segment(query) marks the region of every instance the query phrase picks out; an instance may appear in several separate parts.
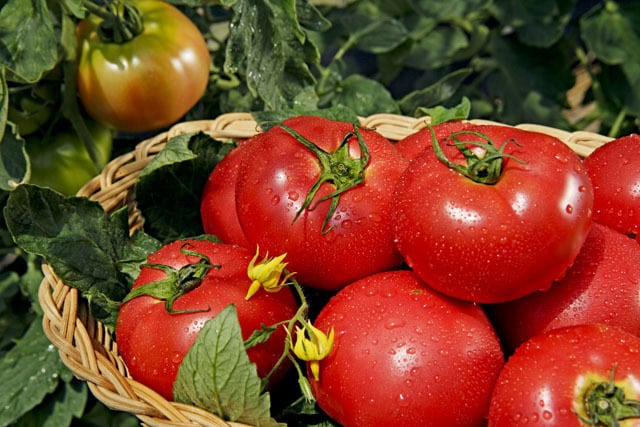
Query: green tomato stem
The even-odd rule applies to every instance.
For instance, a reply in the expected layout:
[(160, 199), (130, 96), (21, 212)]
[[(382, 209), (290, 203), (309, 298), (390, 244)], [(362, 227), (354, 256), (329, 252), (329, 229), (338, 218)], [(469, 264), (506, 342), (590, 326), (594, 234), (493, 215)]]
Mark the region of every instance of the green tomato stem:
[(640, 418), (640, 401), (632, 399), (627, 399), (623, 389), (617, 386), (614, 381), (615, 367), (613, 367), (609, 381), (597, 383), (587, 390), (584, 396), (584, 406), (587, 417), (578, 416), (586, 425), (597, 426), (618, 427), (623, 419)]
[(140, 34), (144, 28), (142, 18), (138, 9), (133, 5), (117, 0), (107, 1), (104, 6), (100, 6), (90, 0), (83, 0), (83, 4), (89, 13), (99, 17), (102, 21), (98, 28), (99, 35), (103, 42), (121, 44), (131, 40)]
[[(370, 154), (362, 136), (359, 125), (353, 124), (354, 130), (345, 135), (339, 147), (331, 153), (325, 151), (293, 129), (281, 123), (278, 125), (291, 135), (299, 142), (315, 154), (320, 164), (321, 170), (320, 175), (309, 191), (301, 207), (297, 212), (293, 221), (295, 222), (303, 211), (311, 206), (312, 201), (323, 183), (327, 182), (334, 185), (335, 191), (319, 199), (315, 204), (331, 199), (330, 207), (323, 221), (322, 228), (322, 233), (327, 234), (331, 229), (328, 224), (339, 203), (340, 195), (363, 182), (366, 168), (370, 159)], [(352, 158), (349, 153), (349, 141), (354, 135), (357, 139), (361, 153), (360, 158)]]
[[(527, 163), (511, 155), (505, 153), (504, 150), (508, 142), (513, 142), (517, 145), (516, 140), (508, 140), (499, 147), (494, 144), (490, 137), (482, 133), (474, 131), (464, 131), (454, 132), (445, 139), (450, 140), (463, 155), (467, 164), (459, 164), (451, 162), (446, 156), (440, 145), (433, 127), (429, 126), (429, 130), (431, 134), (432, 144), (436, 157), (445, 165), (477, 183), (492, 185), (498, 182), (502, 174), (503, 159), (509, 158), (523, 164)], [(471, 135), (476, 137), (480, 140), (474, 141), (461, 141), (458, 137), (462, 135)], [(480, 154), (475, 150), (470, 149), (469, 145), (479, 148), (482, 153)]]

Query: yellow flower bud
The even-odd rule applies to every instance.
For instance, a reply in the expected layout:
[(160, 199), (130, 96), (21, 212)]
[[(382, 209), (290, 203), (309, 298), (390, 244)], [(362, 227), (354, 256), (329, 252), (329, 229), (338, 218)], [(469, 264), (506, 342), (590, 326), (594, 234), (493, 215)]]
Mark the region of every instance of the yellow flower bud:
[(284, 271), (287, 264), (283, 262), (286, 253), (274, 258), (269, 258), (267, 254), (262, 261), (257, 262), (259, 254), (259, 248), (257, 248), (255, 255), (249, 264), (247, 271), (248, 277), (252, 282), (244, 299), (248, 300), (262, 287), (268, 292), (278, 292), (282, 287), (287, 285), (288, 279), (292, 277), (295, 273), (290, 273), (283, 276)]
[(334, 330), (332, 327), (326, 334), (314, 327), (308, 319), (302, 328), (296, 326), (296, 341), (292, 348), (295, 355), (301, 360), (309, 362), (312, 374), (315, 380), (319, 382), (319, 361), (328, 356), (332, 348), (334, 340)]

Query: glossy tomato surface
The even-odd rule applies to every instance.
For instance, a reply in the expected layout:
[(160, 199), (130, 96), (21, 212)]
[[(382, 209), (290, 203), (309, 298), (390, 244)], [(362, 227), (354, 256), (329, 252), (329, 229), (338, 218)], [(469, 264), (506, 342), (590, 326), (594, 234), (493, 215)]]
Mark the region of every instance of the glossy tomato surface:
[(594, 223), (590, 232), (577, 258), (564, 277), (552, 285), (549, 290), (532, 294), (517, 300), (488, 307), (489, 313), (506, 348), (510, 351), (531, 337), (558, 327), (590, 323), (600, 323), (614, 325), (640, 336), (640, 245), (634, 240), (606, 226)]
[[(182, 253), (181, 247), (207, 256), (211, 264), (221, 267), (209, 269), (201, 284), (178, 298), (173, 305), (173, 310), (201, 310), (190, 313), (168, 313), (164, 301), (145, 295), (134, 298), (122, 305), (117, 321), (116, 336), (119, 350), (133, 378), (153, 389), (168, 399), (172, 399), (172, 390), (179, 366), (184, 356), (191, 347), (204, 323), (230, 304), (235, 304), (244, 340), (255, 330), (261, 329), (261, 324), (270, 325), (292, 318), (297, 309), (297, 301), (288, 287), (276, 293), (259, 292), (247, 301), (245, 297), (251, 281), (247, 275), (247, 268), (253, 254), (245, 248), (202, 240), (188, 240), (186, 247), (184, 241), (179, 240), (168, 244), (148, 257), (148, 263), (165, 265), (177, 268), (197, 262), (200, 258)], [(259, 375), (263, 377), (270, 371), (283, 351), (285, 336), (284, 329), (278, 328), (267, 341), (248, 349), (249, 359), (257, 365)], [(166, 273), (158, 268), (143, 267), (133, 287), (160, 280), (166, 277)], [(274, 384), (285, 372), (284, 368), (272, 379)]]
[(390, 271), (366, 277), (342, 289), (324, 306), (314, 323), (315, 327), (324, 332), (334, 328), (335, 338), (331, 353), (320, 362), (319, 382), (310, 377), (313, 391), (320, 407), (339, 423), (347, 427), (375, 427), (482, 426), (486, 418), (491, 391), (503, 363), (503, 354), (493, 329), (479, 306), (445, 297), (429, 288), (410, 271)]
[(151, 0), (137, 0), (131, 2), (140, 12), (144, 29), (139, 35), (124, 43), (106, 42), (101, 39), (98, 32), (101, 19), (93, 15), (78, 24), (79, 50), (77, 84), (80, 98), (84, 107), (93, 118), (118, 130), (126, 132), (144, 132), (158, 129), (174, 123), (193, 107), (203, 94), (208, 84), (211, 58), (203, 36), (193, 22), (175, 7), (165, 1)]
[(227, 154), (215, 167), (209, 176), (203, 190), (200, 205), (200, 213), (203, 229), (206, 233), (214, 235), (225, 242), (235, 244), (252, 249), (253, 245), (249, 243), (239, 222), (236, 209), (235, 194), (236, 182), (244, 148), (241, 143)]
[[(286, 253), (290, 270), (297, 272), (296, 277), (303, 285), (325, 290), (335, 290), (358, 278), (397, 266), (402, 260), (393, 241), (394, 213), (392, 209), (393, 187), (406, 167), (406, 161), (394, 146), (380, 134), (372, 130), (359, 129), (366, 148), (361, 149), (353, 124), (316, 117), (301, 116), (287, 120), (283, 124), (293, 129), (326, 153), (335, 153), (340, 146), (347, 147), (350, 160), (357, 161), (364, 158), (364, 150), (371, 156), (365, 164), (362, 183), (351, 187), (340, 195), (333, 213), (329, 215), (332, 199), (322, 200), (337, 189), (333, 182), (321, 182), (308, 207), (302, 207), (323, 170), (317, 155), (281, 126), (275, 126), (252, 141), (247, 141), (248, 149), (239, 168), (236, 189), (236, 204), (239, 222), (249, 242), (271, 253)], [(348, 179), (356, 170), (343, 159), (333, 163), (338, 180)]]
[(625, 234), (635, 237), (640, 233), (640, 135), (632, 134), (609, 142), (595, 150), (585, 159), (584, 163), (594, 187), (594, 220), (607, 225)]
[[(508, 301), (551, 286), (552, 282), (562, 276), (578, 254), (592, 223), (593, 188), (579, 157), (558, 139), (547, 135), (504, 126), (466, 124), (463, 132), (450, 135), (465, 143), (469, 151), (479, 149), (472, 141), (486, 142), (488, 138), (504, 152), (502, 171), (497, 182), (490, 184), (474, 182), (438, 159), (430, 145), (412, 160), (396, 188), (396, 235), (398, 247), (408, 265), (429, 285), (448, 295), (473, 302), (488, 303)], [(464, 165), (463, 154), (447, 136), (438, 142), (451, 164)], [(420, 134), (430, 142), (432, 133), (427, 129)]]
[[(591, 417), (597, 410), (588, 411), (585, 402), (593, 401), (592, 408), (599, 407), (602, 414), (628, 398), (631, 409), (640, 403), (640, 337), (611, 326), (591, 324), (562, 328), (534, 337), (522, 345), (508, 360), (500, 374), (491, 399), (488, 421), (488, 427), (544, 426), (553, 427), (577, 427), (615, 425), (621, 427), (640, 427), (640, 418), (636, 416), (625, 419), (610, 416), (597, 419)], [(595, 391), (601, 387), (606, 391), (611, 388), (611, 396)]]

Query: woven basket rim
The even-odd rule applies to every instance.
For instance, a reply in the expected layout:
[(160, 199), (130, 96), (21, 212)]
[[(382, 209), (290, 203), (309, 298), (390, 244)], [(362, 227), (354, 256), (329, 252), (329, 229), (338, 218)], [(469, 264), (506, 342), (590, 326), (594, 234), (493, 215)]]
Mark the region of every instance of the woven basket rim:
[[(39, 288), (38, 299), (44, 311), (43, 328), (50, 341), (57, 347), (63, 363), (82, 381), (86, 381), (93, 395), (111, 409), (130, 413), (138, 417), (145, 425), (162, 427), (169, 426), (201, 426), (250, 427), (245, 424), (226, 421), (205, 410), (191, 406), (169, 401), (131, 378), (124, 363), (118, 354), (117, 344), (105, 326), (91, 318), (85, 303), (76, 290), (63, 283), (47, 264), (42, 265), (44, 276)], [(77, 194), (99, 202), (107, 213), (126, 205), (131, 206), (129, 224), (132, 230), (141, 227), (142, 219), (134, 207), (135, 200), (131, 191), (140, 172), (172, 137), (193, 132), (203, 132), (219, 140), (228, 141), (250, 137), (261, 131), (259, 125), (250, 113), (227, 113), (210, 120), (191, 121), (178, 123), (169, 129), (137, 144), (134, 149), (111, 160), (101, 173), (85, 184)], [(430, 121), (428, 117), (415, 118), (394, 114), (377, 114), (358, 118), (362, 126), (375, 129), (391, 140), (398, 140), (426, 127)], [(514, 127), (554, 136), (566, 144), (580, 156), (586, 158), (594, 149), (613, 139), (595, 133), (583, 131), (571, 132), (535, 124), (519, 124)], [(470, 120), (479, 124), (504, 124), (483, 120)]]

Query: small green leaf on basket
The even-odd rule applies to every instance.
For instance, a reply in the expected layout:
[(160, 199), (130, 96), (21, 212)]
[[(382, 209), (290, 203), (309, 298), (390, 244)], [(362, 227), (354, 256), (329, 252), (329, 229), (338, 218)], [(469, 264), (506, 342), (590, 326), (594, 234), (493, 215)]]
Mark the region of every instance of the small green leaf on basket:
[(203, 408), (226, 420), (240, 422), (260, 427), (285, 426), (270, 417), (270, 395), (262, 392), (262, 382), (257, 373), (256, 365), (250, 362), (245, 350), (235, 306), (229, 305), (215, 317), (207, 322), (200, 331), (196, 340), (180, 366), (174, 386), (174, 399), (178, 402), (190, 404)]
[(201, 192), (212, 169), (235, 145), (218, 141), (203, 133), (197, 132), (180, 135), (169, 139), (164, 147), (142, 171), (135, 186), (137, 204), (145, 219), (145, 232), (165, 242), (185, 237), (198, 235), (203, 233), (199, 212)]

